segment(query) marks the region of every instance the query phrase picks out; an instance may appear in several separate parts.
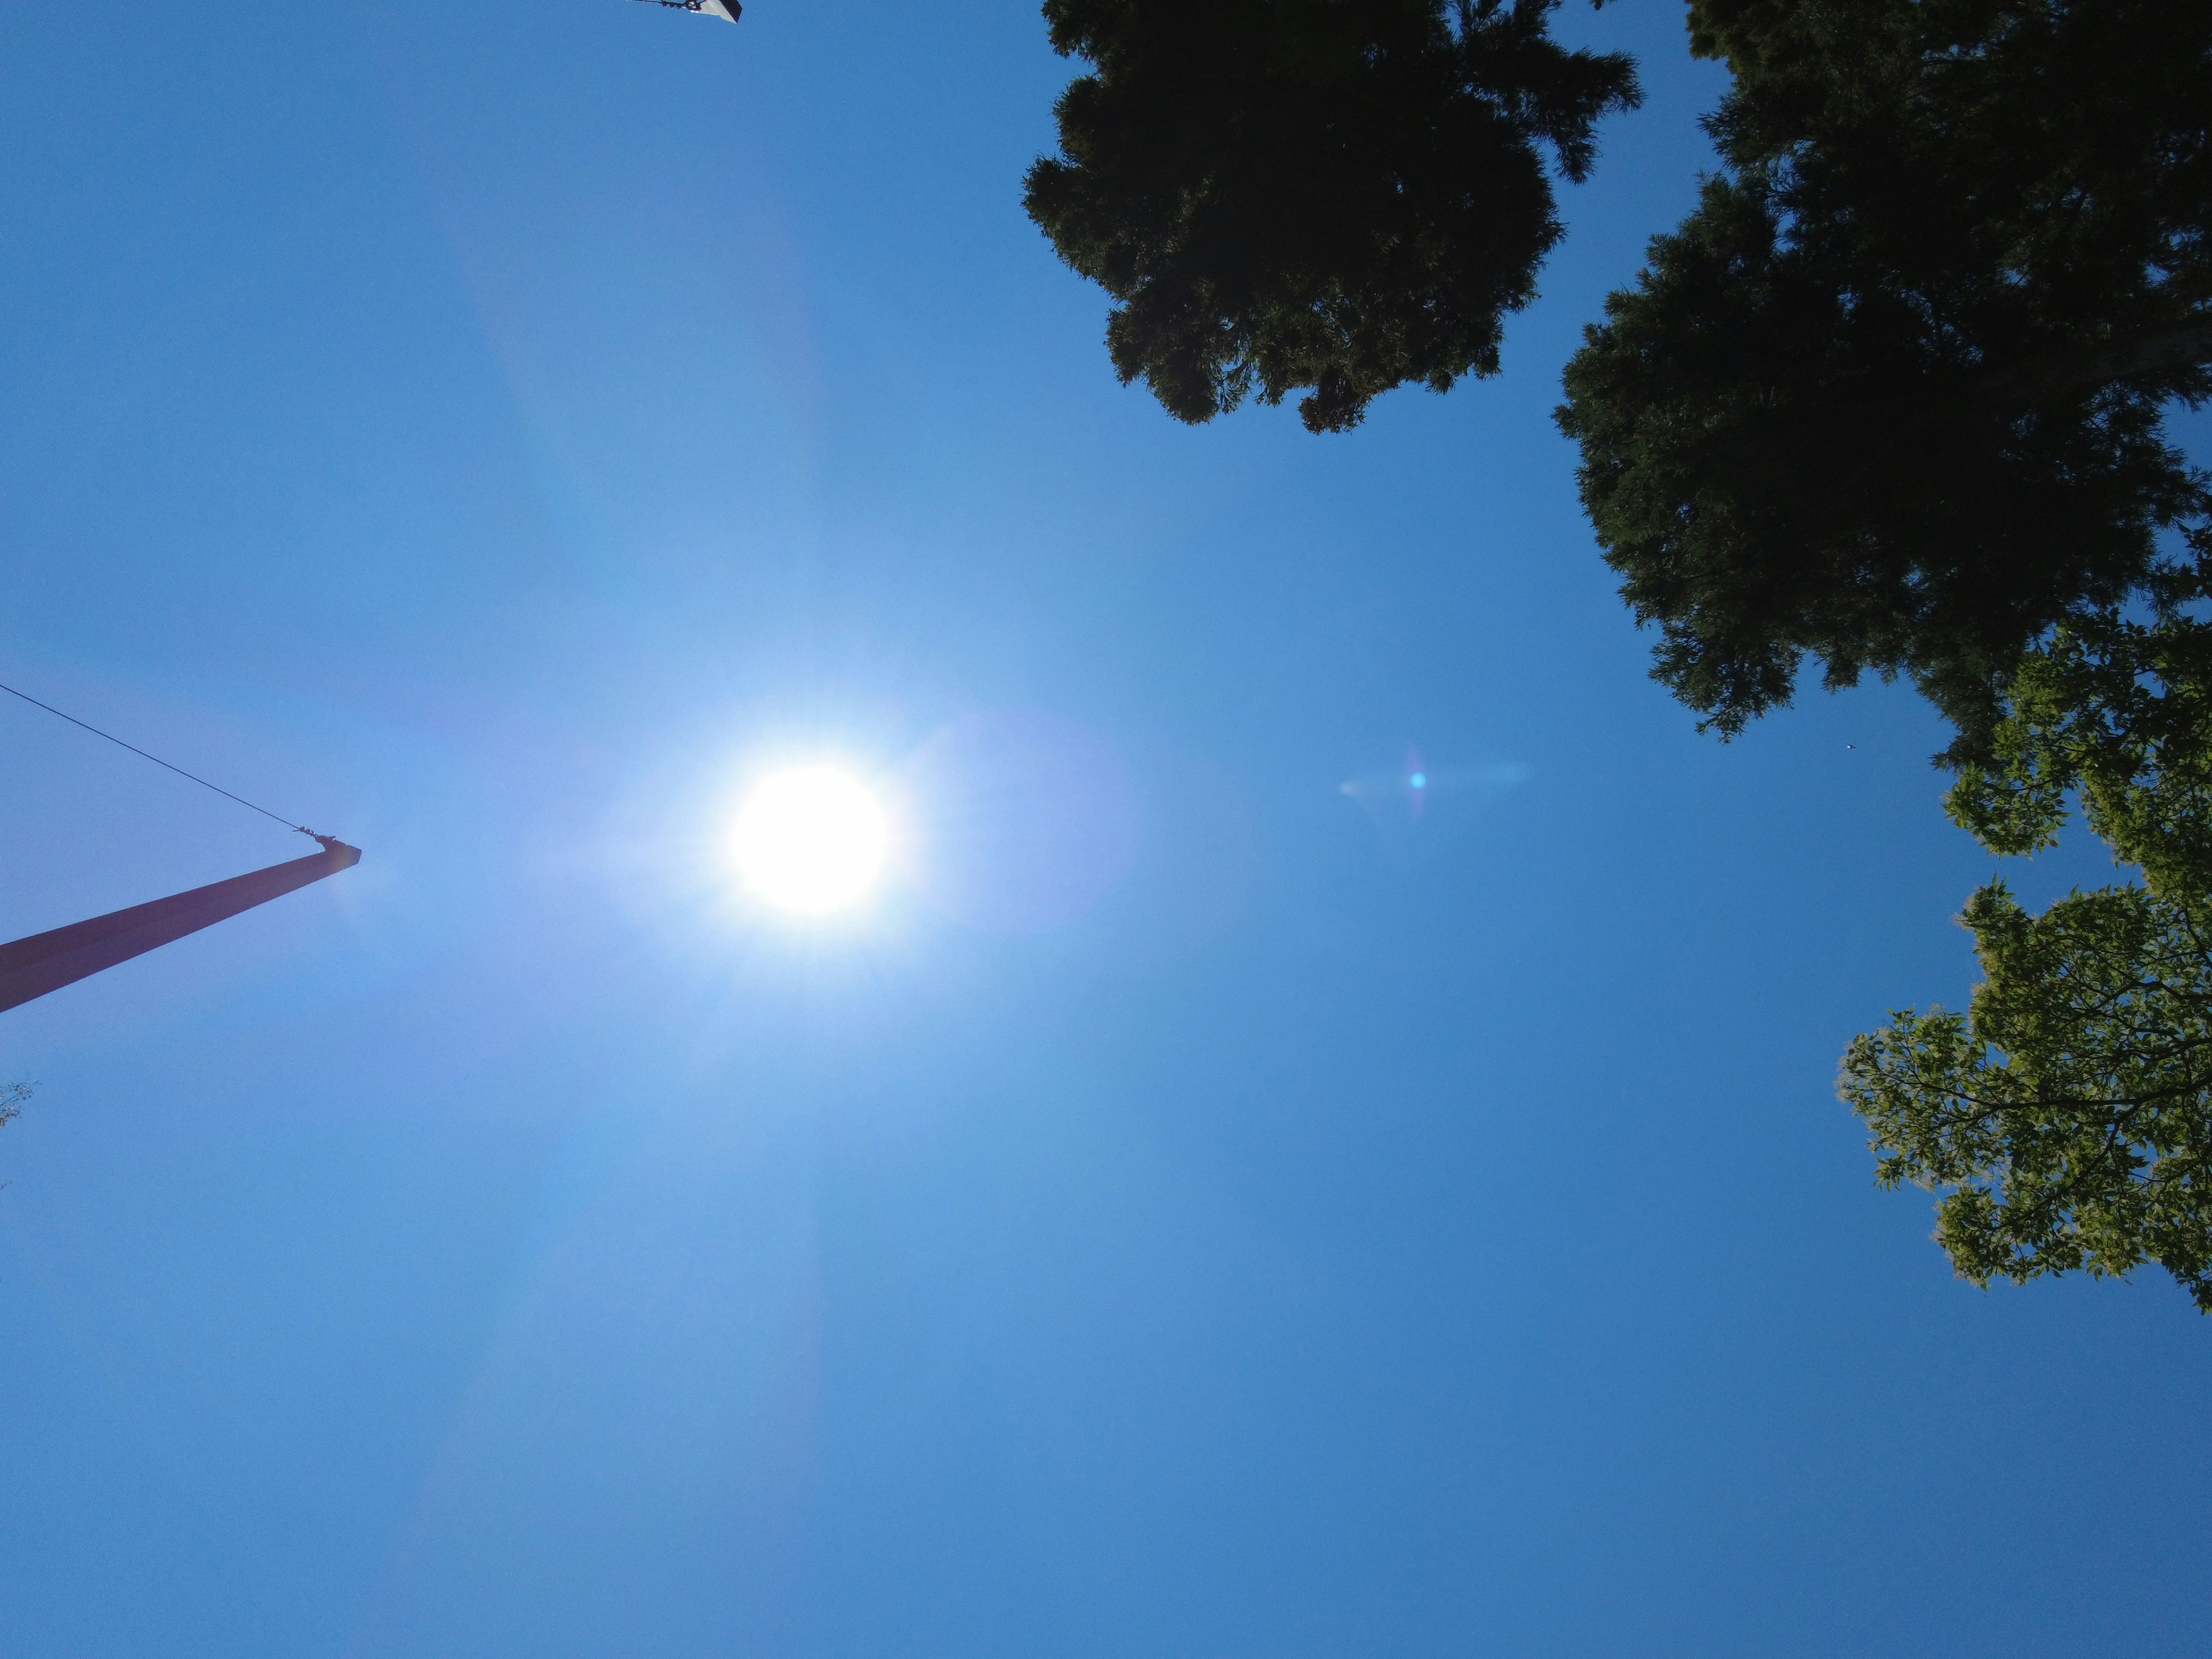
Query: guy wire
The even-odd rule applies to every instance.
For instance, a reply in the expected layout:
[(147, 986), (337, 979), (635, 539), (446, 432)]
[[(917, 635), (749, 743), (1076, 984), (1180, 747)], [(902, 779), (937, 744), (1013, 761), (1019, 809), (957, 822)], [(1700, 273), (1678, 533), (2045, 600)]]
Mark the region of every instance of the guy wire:
[(276, 822), (295, 831), (316, 839), (314, 832), (304, 826), (292, 822), (132, 744), (3, 683), (0, 690), (6, 692), (207, 788)]

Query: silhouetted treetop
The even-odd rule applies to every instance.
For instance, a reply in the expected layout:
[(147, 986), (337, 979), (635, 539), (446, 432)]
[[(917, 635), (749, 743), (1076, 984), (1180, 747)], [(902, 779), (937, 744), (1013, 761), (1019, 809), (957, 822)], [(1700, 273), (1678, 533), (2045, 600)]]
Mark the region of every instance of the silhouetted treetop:
[(1053, 46), (1090, 64), (1056, 105), (1061, 151), (1030, 169), (1024, 203), (1066, 261), (1115, 297), (1107, 344), (1123, 383), (1141, 378), (1174, 416), (1202, 422), (1255, 393), (1271, 404), (1301, 388), (1300, 415), (1315, 432), (1353, 427), (1375, 395), (1411, 380), (1444, 391), (1462, 375), (1496, 374), (1504, 316), (1531, 301), (1537, 266), (1561, 234), (1543, 152), (1572, 180), (1588, 173), (1599, 117), (1638, 100), (1632, 65), (1626, 57), (1562, 49), (1547, 33), (1551, 0), (1046, 0)]
[(1583, 446), (1582, 495), (1631, 606), (1662, 631), (1655, 673), (1725, 734), (1789, 697), (1802, 657), (1817, 656), (1832, 686), (1867, 671), (1910, 673), (1960, 726), (1959, 759), (1981, 751), (2020, 654), (2058, 621), (2119, 604), (2153, 575), (2160, 532), (2203, 520), (2206, 483), (2165, 441), (2165, 407), (2212, 393), (2212, 4), (2204, 0), (1694, 0), (1692, 46), (1729, 61), (1736, 85), (1711, 123), (1724, 166), (1678, 231), (1656, 240), (1638, 285), (1615, 295), (1568, 371), (1562, 425)]

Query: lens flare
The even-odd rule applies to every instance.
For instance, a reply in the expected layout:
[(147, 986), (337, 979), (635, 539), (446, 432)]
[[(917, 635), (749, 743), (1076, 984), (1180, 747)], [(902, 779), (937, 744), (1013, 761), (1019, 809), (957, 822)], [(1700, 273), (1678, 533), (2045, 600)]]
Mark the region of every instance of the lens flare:
[(861, 782), (836, 767), (821, 763), (779, 772), (763, 780), (745, 799), (732, 826), (729, 849), (749, 891), (779, 909), (802, 915), (819, 914), (846, 907), (865, 896), (881, 875), (890, 845), (890, 826), (881, 805)]

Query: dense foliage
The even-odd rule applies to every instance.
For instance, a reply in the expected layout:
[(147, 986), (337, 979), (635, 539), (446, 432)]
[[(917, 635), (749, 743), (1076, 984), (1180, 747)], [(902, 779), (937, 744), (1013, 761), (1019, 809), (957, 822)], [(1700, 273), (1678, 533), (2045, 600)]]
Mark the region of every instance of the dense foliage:
[(1253, 393), (1270, 404), (1302, 387), (1301, 416), (1316, 432), (1352, 427), (1376, 394), (1412, 380), (1444, 391), (1461, 375), (1496, 374), (1504, 317), (1534, 297), (1535, 269), (1561, 234), (1540, 145), (1577, 181), (1591, 165), (1595, 119), (1638, 99), (1627, 58), (1562, 49), (1547, 34), (1549, 0), (1047, 0), (1053, 46), (1089, 63), (1056, 106), (1061, 155), (1037, 161), (1027, 179), (1026, 207), (1067, 262), (1115, 297), (1107, 344), (1123, 383), (1142, 379), (1172, 415), (1201, 422)]
[(1806, 653), (1839, 686), (1868, 671), (1910, 673), (1960, 727), (1959, 760), (1981, 753), (2021, 654), (2057, 622), (2094, 615), (2142, 590), (2160, 532), (2203, 519), (2205, 485), (2164, 440), (2165, 407), (2211, 392), (2212, 4), (2204, 0), (1696, 0), (1692, 42), (1729, 60), (1735, 85), (1711, 125), (1724, 166), (1633, 288), (1615, 295), (1568, 371), (1562, 425), (1581, 445), (1583, 501), (1638, 619), (1659, 624), (1656, 675), (1724, 734), (1788, 699)]
[(2212, 1313), (2212, 626), (2190, 612), (2206, 585), (2195, 568), (2166, 572), (2142, 617), (2106, 611), (2062, 628), (2021, 666), (1984, 761), (1963, 767), (1948, 800), (1952, 815), (1996, 853), (2029, 854), (2055, 842), (2073, 796), (2118, 859), (2143, 871), (2144, 882), (2074, 895), (2030, 917), (1997, 882), (1977, 893), (1964, 914), (1985, 975), (1967, 1013), (1898, 1012), (1887, 1029), (1856, 1040), (1844, 1059), (1841, 1093), (1873, 1127), (1881, 1178), (1942, 1190), (1938, 1236), (1961, 1273), (1979, 1282), (2078, 1268), (2117, 1274), (2147, 1261), (2162, 1264)]
[(2212, 1313), (2212, 911), (2130, 884), (2072, 895), (2032, 917), (1996, 883), (1977, 893), (1964, 913), (1986, 975), (1967, 1013), (1898, 1012), (1887, 1029), (1857, 1038), (1845, 1056), (1842, 1093), (1871, 1126), (1883, 1184), (1908, 1181), (1942, 1192), (1937, 1237), (1960, 1274), (1979, 1283), (2084, 1268), (2099, 1274), (2123, 1273), (2148, 1261), (2163, 1265)]

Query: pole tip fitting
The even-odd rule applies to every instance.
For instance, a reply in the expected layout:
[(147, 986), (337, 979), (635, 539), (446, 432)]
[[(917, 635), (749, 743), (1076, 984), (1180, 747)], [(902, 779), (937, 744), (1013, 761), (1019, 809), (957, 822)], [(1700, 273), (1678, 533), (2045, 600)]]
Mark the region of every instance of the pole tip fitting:
[(349, 867), (359, 861), (362, 855), (361, 850), (337, 838), (308, 831), (327, 853), (339, 860), (339, 867)]

